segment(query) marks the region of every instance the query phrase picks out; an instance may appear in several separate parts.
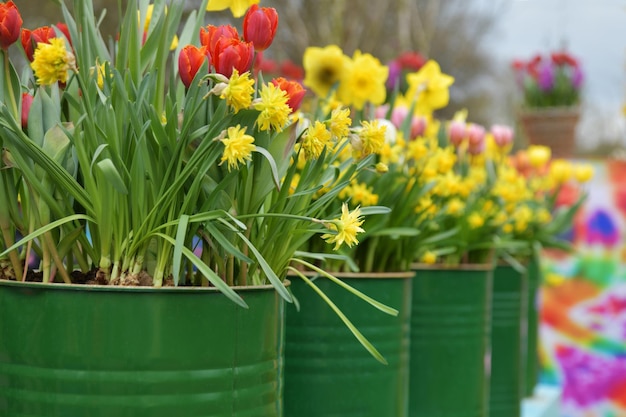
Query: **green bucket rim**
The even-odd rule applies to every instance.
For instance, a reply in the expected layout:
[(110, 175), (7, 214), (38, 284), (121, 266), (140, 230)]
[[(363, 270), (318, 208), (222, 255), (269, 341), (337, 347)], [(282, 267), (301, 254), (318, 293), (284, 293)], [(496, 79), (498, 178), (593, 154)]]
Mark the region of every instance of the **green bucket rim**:
[[(188, 286), (164, 286), (157, 288), (149, 286), (127, 286), (105, 285), (79, 284), (52, 283), (32, 282), (26, 282), (0, 279), (0, 286), (23, 288), (28, 288), (41, 290), (64, 291), (106, 292), (139, 293), (188, 293), (192, 292), (207, 293), (222, 293), (218, 288), (214, 287)], [(274, 289), (274, 285), (269, 284), (265, 285), (237, 286), (229, 287), (238, 292), (247, 292), (264, 291)], [(290, 285), (289, 279), (282, 282), (286, 286)]]
[(495, 266), (491, 263), (478, 263), (474, 264), (468, 263), (462, 263), (457, 265), (435, 264), (416, 263), (412, 263), (410, 268), (414, 271), (435, 270), (458, 270), (481, 271), (486, 271), (493, 270)]
[[(344, 279), (406, 279), (413, 278), (415, 275), (414, 271), (403, 271), (401, 272), (329, 272), (329, 274), (337, 278)], [(298, 271), (307, 277), (320, 276), (324, 276), (314, 271)], [(298, 277), (295, 273), (289, 271), (288, 276), (293, 277)]]

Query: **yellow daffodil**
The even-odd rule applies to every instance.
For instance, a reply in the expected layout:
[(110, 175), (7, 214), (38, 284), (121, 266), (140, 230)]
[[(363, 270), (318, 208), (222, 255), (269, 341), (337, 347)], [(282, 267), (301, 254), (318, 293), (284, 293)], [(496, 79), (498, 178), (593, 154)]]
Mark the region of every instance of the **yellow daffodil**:
[(306, 159), (317, 159), (330, 141), (331, 137), (331, 133), (328, 131), (323, 123), (319, 121), (315, 121), (313, 125), (308, 128), (302, 139), (301, 146)]
[(303, 64), (305, 71), (304, 85), (310, 88), (319, 97), (327, 97), (332, 87), (339, 82), (345, 70), (350, 58), (343, 54), (343, 51), (337, 45), (330, 45), (323, 48), (317, 47), (308, 47), (305, 51), (303, 57)]
[(249, 7), (254, 4), (259, 4), (260, 0), (209, 0), (206, 11), (221, 11), (226, 9), (230, 9), (234, 17), (238, 18), (244, 15)]
[(447, 209), (447, 213), (454, 216), (457, 216), (461, 214), (465, 208), (465, 204), (461, 199), (457, 198), (453, 198), (448, 202)]
[(593, 167), (589, 164), (579, 164), (574, 169), (574, 176), (576, 180), (581, 183), (588, 182), (594, 176), (594, 171)]
[(234, 168), (236, 168), (241, 164), (248, 160), (251, 160), (252, 151), (255, 149), (254, 140), (252, 136), (245, 134), (246, 128), (239, 125), (233, 127), (229, 127), (227, 131), (227, 137), (220, 140), (225, 146), (223, 155), (220, 163), (227, 162), (229, 171)]
[(249, 108), (252, 102), (252, 97), (254, 93), (254, 80), (250, 78), (250, 73), (246, 72), (240, 75), (236, 68), (234, 69), (227, 86), (222, 90), (221, 98), (225, 99), (227, 103), (236, 114), (238, 111)]
[(347, 196), (351, 198), (351, 202), (354, 204), (364, 206), (370, 206), (378, 204), (378, 195), (372, 192), (372, 188), (367, 185), (368, 184), (355, 182), (350, 187), (346, 187), (346, 191)]
[(380, 124), (376, 119), (372, 121), (365, 121), (361, 122), (362, 129), (359, 132), (360, 145), (358, 150), (362, 156), (378, 153), (382, 148), (385, 142), (386, 126)]
[(435, 264), (437, 260), (437, 256), (434, 252), (430, 251), (426, 251), (420, 258), (421, 262), (425, 264)]
[(261, 112), (257, 119), (257, 123), (261, 131), (273, 129), (280, 132), (288, 121), (291, 110), (287, 104), (288, 98), (287, 93), (271, 83), (264, 84), (260, 92), (260, 98), (253, 102), (255, 109)]
[(335, 138), (340, 139), (345, 137), (349, 134), (352, 121), (350, 117), (350, 111), (348, 108), (344, 108), (340, 107), (332, 110), (328, 123), (328, 127), (331, 133)]
[(571, 163), (567, 160), (562, 159), (552, 160), (552, 162), (550, 165), (549, 176), (551, 180), (558, 184), (562, 184), (572, 179), (573, 175), (573, 167)]
[(96, 64), (96, 66), (90, 69), (90, 73), (91, 75), (96, 74), (96, 80), (97, 84), (101, 91), (104, 87), (104, 78), (106, 70), (105, 67), (106, 63), (104, 62), (101, 64)]
[(418, 72), (409, 74), (405, 77), (409, 86), (406, 95), (408, 100), (416, 103), (415, 113), (427, 115), (438, 109), (445, 107), (449, 101), (449, 87), (454, 83), (454, 78), (441, 72), (439, 64), (433, 60), (429, 60), (422, 66)]
[(68, 76), (68, 72), (75, 69), (75, 58), (73, 54), (67, 50), (65, 40), (61, 38), (51, 38), (48, 43), (38, 43), (34, 55), (33, 61), (30, 65), (36, 77), (38, 85), (50, 85), (59, 82), (66, 83)]
[(484, 225), (484, 221), (485, 221), (484, 217), (480, 214), (476, 212), (472, 212), (468, 218), (468, 224), (469, 224), (471, 228), (478, 228)]
[(320, 236), (330, 244), (335, 243), (334, 250), (337, 250), (344, 243), (350, 247), (358, 242), (356, 235), (365, 231), (360, 226), (364, 223), (360, 213), (360, 208), (358, 207), (352, 211), (349, 211), (347, 204), (343, 202), (342, 209), (342, 213), (340, 218), (327, 223), (328, 228), (336, 232), (337, 233), (330, 233)]
[[(146, 10), (146, 15), (144, 23), (144, 33), (148, 32), (154, 11), (154, 4), (149, 4)], [(178, 44), (178, 38), (175, 34), (170, 45), (170, 50), (174, 50), (177, 48)], [(167, 14), (167, 7), (166, 6), (163, 13)], [(138, 17), (140, 20), (140, 16), (138, 11)]]
[(380, 162), (376, 164), (375, 168), (377, 173), (379, 173), (383, 174), (388, 172), (389, 170), (389, 169), (388, 165), (382, 162)]
[(536, 145), (532, 145), (527, 148), (527, 153), (530, 164), (535, 168), (541, 168), (547, 164), (551, 157), (551, 149), (546, 146)]
[(367, 101), (376, 105), (382, 104), (385, 100), (386, 96), (386, 82), (389, 72), (388, 67), (382, 65), (378, 59), (369, 54), (364, 54), (357, 50), (354, 54), (351, 60), (346, 60), (345, 68), (341, 75), (341, 81), (337, 92), (337, 96), (339, 100), (347, 105), (352, 105), (358, 110), (362, 109)]

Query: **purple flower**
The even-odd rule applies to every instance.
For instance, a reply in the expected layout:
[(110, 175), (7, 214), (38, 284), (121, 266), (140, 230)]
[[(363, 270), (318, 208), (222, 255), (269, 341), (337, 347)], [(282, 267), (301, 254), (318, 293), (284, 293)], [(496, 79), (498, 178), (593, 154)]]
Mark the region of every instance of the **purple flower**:
[(575, 89), (579, 89), (581, 86), (583, 81), (584, 75), (582, 69), (578, 66), (577, 66), (573, 68), (572, 80), (572, 84)]
[(391, 61), (388, 65), (389, 73), (386, 85), (389, 90), (395, 89), (399, 84), (401, 80), (402, 70), (401, 65), (396, 61)]
[(555, 74), (553, 66), (551, 63), (545, 63), (539, 68), (538, 81), (538, 85), (541, 90), (545, 92), (550, 91), (554, 87), (555, 79)]

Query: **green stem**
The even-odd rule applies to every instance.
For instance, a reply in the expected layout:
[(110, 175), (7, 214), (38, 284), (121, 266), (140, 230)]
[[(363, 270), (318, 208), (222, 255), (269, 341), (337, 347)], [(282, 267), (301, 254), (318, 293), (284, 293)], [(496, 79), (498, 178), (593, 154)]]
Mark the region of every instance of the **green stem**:
[(43, 248), (47, 248), (57, 268), (63, 279), (66, 284), (71, 284), (71, 279), (64, 265), (62, 260), (57, 251), (54, 241), (50, 232), (43, 233), (43, 238), (45, 243)]
[[(7, 248), (12, 246), (15, 243), (14, 240), (12, 231), (8, 223), (5, 219), (2, 219), (1, 224), (2, 233), (5, 244)], [(21, 277), (23, 273), (22, 267), (19, 258), (17, 250), (14, 250), (9, 253), (9, 258), (14, 272), (16, 277)]]
[(51, 263), (49, 250), (48, 245), (43, 245), (42, 248), (43, 253), (42, 254), (42, 283), (49, 283), (51, 276)]
[(20, 120), (20, 113), (18, 112), (18, 108), (16, 99), (11, 80), (11, 69), (9, 56), (8, 51), (4, 51), (3, 56), (4, 54), (4, 61), (5, 83), (5, 87), (8, 92), (9, 98), (11, 105), (11, 109), (16, 120)]

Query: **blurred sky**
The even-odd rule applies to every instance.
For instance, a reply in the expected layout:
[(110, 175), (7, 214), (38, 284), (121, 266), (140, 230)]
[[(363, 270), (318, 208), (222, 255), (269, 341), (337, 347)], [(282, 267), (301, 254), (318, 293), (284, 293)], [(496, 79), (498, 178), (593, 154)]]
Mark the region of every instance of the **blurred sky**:
[(526, 59), (538, 52), (547, 51), (564, 46), (581, 61), (586, 77), (584, 98), (587, 115), (587, 128), (592, 131), (590, 124), (599, 124), (589, 119), (601, 118), (601, 128), (608, 131), (601, 134), (605, 136), (619, 135), (625, 142), (623, 120), (620, 120), (622, 106), (626, 103), (626, 0), (474, 0), (481, 9), (489, 10), (499, 6), (498, 24), (489, 40), (494, 53), (504, 66), (517, 57)]

